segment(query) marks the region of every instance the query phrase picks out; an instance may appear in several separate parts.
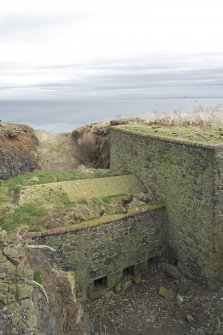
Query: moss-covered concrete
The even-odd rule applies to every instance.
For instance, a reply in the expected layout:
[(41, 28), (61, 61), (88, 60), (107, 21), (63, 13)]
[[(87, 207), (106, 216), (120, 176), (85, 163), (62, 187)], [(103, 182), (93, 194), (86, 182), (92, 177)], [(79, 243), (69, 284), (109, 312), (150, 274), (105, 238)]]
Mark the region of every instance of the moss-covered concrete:
[[(56, 173), (38, 174), (34, 175), (30, 174), (14, 178), (1, 182), (0, 189), (0, 226), (11, 234), (15, 233), (26, 226), (29, 231), (40, 231), (52, 228), (67, 226), (99, 217), (103, 214), (104, 215), (126, 212), (126, 208), (133, 198), (139, 200), (139, 202), (153, 202), (153, 195), (148, 192), (134, 175), (126, 175), (122, 176), (109, 170), (99, 170), (94, 172), (84, 173), (77, 171), (62, 173)], [(53, 182), (53, 178), (60, 181)], [(66, 180), (69, 176), (72, 180)], [(130, 206), (135, 205), (131, 202)]]
[(207, 144), (207, 143), (211, 144), (222, 143), (223, 145), (223, 133), (222, 129), (214, 129), (198, 127), (194, 126), (195, 127), (173, 126), (161, 125), (159, 126), (155, 125), (151, 126), (141, 125), (127, 125), (119, 127), (119, 128), (127, 132), (139, 134), (143, 136), (148, 136), (156, 138), (156, 137), (169, 140), (184, 142), (184, 141), (194, 143), (203, 143)]
[(123, 194), (131, 192), (135, 188), (136, 188), (139, 182), (137, 178), (133, 175), (125, 175), (121, 176), (115, 176), (91, 179), (78, 180), (74, 181), (67, 181), (37, 185), (27, 186), (22, 189), (20, 193), (19, 201), (20, 205), (25, 203), (34, 202), (39, 204), (46, 203), (52, 203), (60, 201), (61, 196), (67, 196), (70, 201), (77, 201), (83, 199), (89, 199), (97, 197), (105, 197), (107, 196)]
[(148, 260), (153, 257), (162, 255), (164, 250), (163, 245), (162, 226), (164, 218), (164, 208), (160, 205), (154, 205), (154, 206), (135, 209), (131, 209), (129, 214), (124, 215), (114, 216), (109, 219), (103, 218), (78, 225), (68, 230), (52, 232), (51, 237), (47, 231), (44, 238), (44, 232), (40, 233), (35, 233), (30, 237), (35, 238), (39, 237), (36, 242), (42, 244), (46, 244), (56, 249), (56, 252), (49, 252), (50, 259), (62, 269), (66, 271), (74, 271), (77, 294), (82, 296), (87, 294), (92, 298), (97, 297), (102, 292), (115, 287), (123, 278), (123, 270), (133, 266), (131, 273), (132, 277), (139, 278), (139, 274), (145, 271), (148, 265)]
[[(164, 202), (167, 216), (167, 221), (164, 227), (164, 232), (167, 244), (178, 261), (178, 265), (187, 277), (205, 281), (209, 286), (214, 287), (222, 282), (223, 276), (222, 266), (223, 248), (223, 237), (221, 228), (223, 213), (222, 201), (223, 197), (222, 187), (223, 183), (223, 147), (221, 143), (213, 144), (211, 136), (207, 143), (203, 143), (183, 137), (182, 138), (152, 134), (150, 130), (144, 131), (144, 127), (132, 127), (117, 128), (111, 129), (111, 168), (115, 170), (121, 170), (131, 173), (135, 173), (143, 183), (149, 187)], [(192, 137), (194, 131), (190, 131)]]

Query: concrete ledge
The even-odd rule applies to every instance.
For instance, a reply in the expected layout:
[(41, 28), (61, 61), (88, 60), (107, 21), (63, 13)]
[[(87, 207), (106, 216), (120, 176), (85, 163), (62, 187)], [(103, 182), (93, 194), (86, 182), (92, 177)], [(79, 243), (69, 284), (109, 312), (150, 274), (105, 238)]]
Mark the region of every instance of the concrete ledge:
[(212, 150), (219, 151), (223, 150), (223, 142), (216, 143), (200, 142), (192, 141), (185, 139), (175, 137), (171, 137), (153, 134), (148, 134), (144, 132), (140, 132), (140, 128), (139, 126), (139, 130), (131, 129), (129, 126), (129, 129), (124, 128), (120, 126), (116, 126), (118, 127), (113, 127), (112, 126), (111, 131), (116, 131), (134, 135), (135, 136), (142, 138), (142, 137), (155, 139), (162, 140), (162, 141), (175, 143), (193, 146), (194, 147), (199, 147)]
[(43, 237), (47, 237), (64, 234), (73, 232), (77, 232), (83, 230), (90, 229), (88, 228), (93, 228), (100, 225), (107, 224), (117, 221), (123, 219), (132, 217), (159, 209), (163, 208), (165, 206), (162, 204), (154, 204), (152, 205), (146, 205), (139, 207), (129, 209), (128, 213), (124, 214), (116, 214), (107, 216), (103, 216), (99, 218), (93, 220), (85, 221), (79, 224), (72, 225), (72, 226), (56, 228), (42, 231), (43, 232), (28, 232), (25, 236), (31, 239), (35, 239)]
[[(164, 244), (163, 231), (162, 227), (165, 222), (165, 211), (162, 205), (157, 204), (152, 206), (144, 206), (144, 208), (135, 208), (129, 213), (122, 215), (115, 215), (108, 218), (100, 218), (100, 220), (93, 220), (64, 230), (50, 231), (48, 237), (43, 231), (34, 243), (43, 244), (50, 246), (56, 250), (55, 252), (49, 250), (46, 253), (52, 263), (57, 265), (63, 271), (69, 271), (74, 274), (76, 286), (76, 293), (77, 297), (86, 297), (87, 295), (92, 298), (99, 296), (104, 292), (112, 289), (123, 279), (135, 279), (146, 270), (152, 257), (161, 257), (167, 253)], [(38, 237), (36, 233), (33, 237)]]

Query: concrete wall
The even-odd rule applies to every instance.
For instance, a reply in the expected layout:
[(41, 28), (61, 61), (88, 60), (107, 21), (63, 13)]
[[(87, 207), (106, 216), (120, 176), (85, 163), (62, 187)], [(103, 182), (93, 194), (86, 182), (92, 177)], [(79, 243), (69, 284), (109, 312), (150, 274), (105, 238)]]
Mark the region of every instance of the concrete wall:
[(198, 279), (206, 282), (211, 287), (215, 287), (223, 278), (223, 241), (221, 228), (223, 213), (223, 151), (221, 145), (210, 145), (196, 144), (174, 140), (168, 140), (157, 137), (145, 136), (125, 130), (114, 128), (111, 132), (111, 168), (115, 170), (122, 170), (134, 173), (164, 202), (167, 214), (167, 222), (164, 228), (166, 243), (171, 249), (178, 262), (179, 267), (189, 278)]
[(37, 243), (50, 245), (57, 250), (49, 254), (51, 261), (63, 270), (74, 272), (76, 287), (76, 292), (78, 296), (85, 295), (86, 291), (91, 295), (97, 296), (103, 290), (107, 290), (112, 288), (118, 284), (122, 278), (124, 269), (131, 267), (129, 270), (131, 276), (136, 276), (145, 271), (148, 265), (148, 260), (153, 257), (163, 255), (163, 250), (162, 227), (164, 216), (164, 210), (160, 205), (160, 208), (149, 210), (143, 213), (136, 213), (135, 216), (128, 217), (115, 221), (101, 224), (74, 232), (71, 232), (48, 237), (42, 237), (37, 239)]

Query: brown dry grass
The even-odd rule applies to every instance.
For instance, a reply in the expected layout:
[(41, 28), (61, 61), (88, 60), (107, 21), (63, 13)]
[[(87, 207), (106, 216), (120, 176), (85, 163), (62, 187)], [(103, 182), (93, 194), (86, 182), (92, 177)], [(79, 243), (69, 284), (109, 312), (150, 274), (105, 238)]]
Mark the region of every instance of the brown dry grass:
[(96, 141), (96, 137), (94, 133), (90, 132), (86, 132), (77, 140), (76, 145), (75, 157), (83, 164), (88, 166), (92, 165), (95, 160), (96, 162), (98, 155), (99, 147)]
[(171, 126), (195, 126), (193, 125), (215, 129), (223, 128), (223, 106), (217, 106), (214, 108), (201, 108), (201, 107), (194, 111), (187, 112), (177, 111), (169, 113), (149, 115), (149, 116), (145, 118), (145, 124), (157, 124)]
[(39, 159), (39, 163), (38, 170), (41, 171), (56, 172), (67, 171), (75, 169), (79, 166), (80, 162), (74, 157), (75, 145), (70, 135), (71, 134), (54, 134), (39, 130), (35, 130), (35, 134), (39, 141), (38, 153)]

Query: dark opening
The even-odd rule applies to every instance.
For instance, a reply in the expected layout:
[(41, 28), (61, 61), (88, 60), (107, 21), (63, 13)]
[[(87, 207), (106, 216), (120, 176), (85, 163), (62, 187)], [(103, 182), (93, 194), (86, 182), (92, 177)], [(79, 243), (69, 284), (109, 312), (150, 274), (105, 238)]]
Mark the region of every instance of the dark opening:
[(168, 257), (168, 263), (172, 265), (177, 266), (178, 265), (178, 261), (175, 257), (171, 255), (171, 256)]
[(161, 258), (158, 256), (154, 256), (156, 257), (149, 258), (148, 261), (148, 266), (151, 267), (156, 266), (162, 262)]
[(107, 276), (100, 278), (96, 280), (94, 280), (94, 287), (95, 289), (106, 288), (107, 286)]
[(149, 269), (158, 268), (156, 269), (162, 270), (164, 269), (166, 265), (170, 265), (177, 266), (178, 264), (178, 263), (177, 259), (172, 256), (170, 258), (170, 256), (166, 258), (163, 258), (156, 256), (149, 259), (148, 260), (148, 265)]
[(135, 270), (134, 265), (127, 267), (124, 269), (123, 270), (123, 276), (127, 277), (128, 276), (133, 276), (135, 272)]

